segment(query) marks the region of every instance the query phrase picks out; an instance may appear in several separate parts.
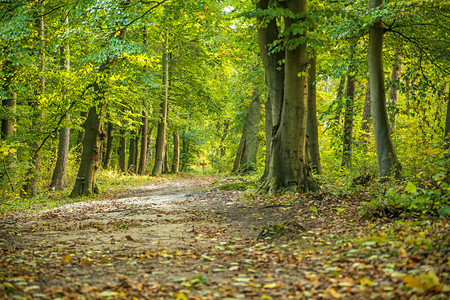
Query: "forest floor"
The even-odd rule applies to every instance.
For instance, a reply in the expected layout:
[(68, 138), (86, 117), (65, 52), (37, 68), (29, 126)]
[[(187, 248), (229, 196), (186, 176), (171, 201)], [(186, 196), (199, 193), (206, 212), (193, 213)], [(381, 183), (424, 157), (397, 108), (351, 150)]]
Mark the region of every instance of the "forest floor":
[(212, 185), (214, 177), (195, 177), (176, 180), (151, 182), (146, 185), (121, 190), (100, 201), (80, 202), (33, 214), (11, 214), (0, 218), (0, 298), (9, 299), (286, 299), (450, 299), (449, 223), (443, 220), (399, 220), (363, 218), (359, 212), (364, 196), (338, 196), (325, 192), (314, 195), (293, 196), (287, 195), (263, 199), (237, 191), (221, 189), (220, 185), (232, 184), (236, 179), (223, 180)]

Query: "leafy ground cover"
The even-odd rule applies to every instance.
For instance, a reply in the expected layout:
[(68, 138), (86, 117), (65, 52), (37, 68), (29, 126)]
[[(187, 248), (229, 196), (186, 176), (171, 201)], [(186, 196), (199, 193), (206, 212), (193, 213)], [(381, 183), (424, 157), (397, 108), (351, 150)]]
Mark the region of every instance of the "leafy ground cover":
[(312, 195), (279, 195), (268, 199), (242, 192), (244, 183), (234, 180), (223, 180), (212, 185), (212, 176), (153, 182), (110, 193), (106, 199), (86, 202), (70, 203), (60, 207), (36, 213), (6, 214), (0, 218), (0, 294), (1, 298), (46, 299), (142, 299), (341, 299), (448, 299), (450, 295), (449, 223), (443, 218), (410, 219), (372, 218), (361, 214), (362, 203), (372, 200), (362, 194), (337, 195), (328, 192)]

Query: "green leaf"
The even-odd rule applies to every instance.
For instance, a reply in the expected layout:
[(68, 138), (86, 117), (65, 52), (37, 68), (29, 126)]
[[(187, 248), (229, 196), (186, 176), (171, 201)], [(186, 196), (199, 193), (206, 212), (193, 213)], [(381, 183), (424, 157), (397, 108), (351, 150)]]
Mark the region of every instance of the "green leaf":
[(407, 192), (411, 194), (415, 193), (417, 192), (417, 188), (416, 187), (413, 183), (409, 182), (408, 182), (405, 188), (406, 192)]

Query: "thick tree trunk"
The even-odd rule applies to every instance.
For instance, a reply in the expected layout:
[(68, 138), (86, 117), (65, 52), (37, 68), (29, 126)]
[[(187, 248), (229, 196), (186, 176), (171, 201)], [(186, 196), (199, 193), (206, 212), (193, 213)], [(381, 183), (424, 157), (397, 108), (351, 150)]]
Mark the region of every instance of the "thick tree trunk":
[(174, 147), (173, 151), (172, 168), (171, 173), (175, 174), (179, 173), (179, 168), (180, 152), (180, 148), (179, 133), (178, 129), (174, 129), (173, 138), (173, 147)]
[[(270, 134), (266, 136), (266, 142), (271, 148), (273, 137), (279, 126), (281, 121), (281, 113), (283, 104), (284, 86), (284, 66), (283, 62), (285, 54), (282, 50), (275, 53), (269, 54), (269, 45), (273, 44), (279, 37), (279, 30), (275, 19), (271, 19), (266, 26), (257, 26), (257, 35), (261, 58), (264, 66), (268, 96), (271, 106), (269, 110), (272, 116), (268, 119), (266, 116), (266, 122), (270, 121), (272, 123), (265, 126), (270, 126)], [(256, 8), (264, 11), (269, 8), (269, 0), (256, 1)], [(270, 156), (273, 151), (269, 151), (269, 157), (266, 156), (266, 164), (265, 169), (270, 170)], [(264, 23), (265, 18), (259, 15), (257, 18), (258, 23)]]
[[(377, 21), (369, 28), (369, 33), (368, 59), (371, 103), (371, 109), (376, 147), (377, 151), (378, 163), (382, 180), (387, 180), (391, 175), (400, 180), (401, 174), (401, 166), (397, 158), (390, 135), (388, 117), (387, 117), (383, 68), (382, 55), (384, 29), (381, 21)], [(383, 0), (369, 0), (369, 9), (375, 9), (382, 6)]]
[(245, 173), (255, 171), (256, 169), (256, 159), (259, 143), (258, 136), (259, 130), (259, 126), (261, 115), (261, 108), (260, 91), (257, 87), (253, 93), (251, 102), (248, 109), (247, 108), (247, 113), (243, 131), (237, 153), (233, 169), (234, 173), (241, 171)]
[[(70, 142), (70, 128), (67, 126), (60, 128), (58, 148), (58, 154), (56, 164), (53, 173), (51, 183), (49, 188), (52, 189), (61, 190), (65, 188), (65, 177), (68, 159)], [(65, 46), (60, 48), (60, 57), (61, 71), (69, 73), (70, 71), (69, 44)], [(68, 123), (70, 120), (70, 114), (65, 114), (63, 123), (64, 122)], [(66, 13), (66, 17), (64, 18), (63, 22), (67, 27), (69, 21), (68, 17), (68, 13)], [(64, 96), (67, 91), (67, 87), (64, 87), (63, 92), (62, 90)]]
[[(96, 177), (98, 168), (101, 161), (101, 149), (102, 141), (105, 137), (101, 117), (101, 113), (103, 109), (103, 105), (99, 103), (97, 107), (93, 106), (89, 110), (87, 118), (85, 122), (85, 137), (83, 141), (83, 148), (80, 165), (75, 184), (70, 196), (75, 197), (85, 195), (89, 195), (93, 193), (98, 193), (98, 188), (96, 182)], [(101, 98), (98, 102), (101, 103), (103, 99), (103, 91), (98, 82), (94, 84), (94, 89), (97, 95)]]
[[(352, 75), (348, 75), (347, 80), (346, 93), (345, 106), (344, 121), (343, 144), (342, 167), (347, 167), (351, 166), (352, 158), (352, 151), (353, 129), (353, 116), (355, 96), (355, 79)], [(348, 70), (350, 71), (351, 66)]]
[(106, 139), (107, 139), (106, 145), (106, 149), (105, 154), (103, 160), (103, 169), (108, 169), (110, 165), (113, 149), (113, 145), (114, 135), (113, 133), (114, 129), (114, 125), (112, 122), (108, 122), (107, 127)]
[(125, 129), (121, 129), (120, 131), (119, 150), (119, 167), (121, 171), (121, 172), (126, 173), (127, 169), (126, 158), (126, 152), (127, 154), (126, 148), (127, 150), (126, 143), (126, 131)]
[[(290, 33), (286, 37), (285, 62), (284, 93), (280, 126), (275, 129), (275, 134), (272, 143), (270, 170), (265, 184), (264, 189), (270, 193), (274, 193), (281, 188), (288, 190), (304, 192), (303, 191), (316, 190), (318, 187), (312, 176), (311, 162), (308, 159), (309, 148), (307, 149), (306, 129), (307, 113), (307, 67), (308, 63), (306, 43), (304, 36)], [(295, 15), (307, 14), (307, 0), (287, 0), (285, 3), (288, 9)], [(285, 17), (285, 28), (289, 28), (298, 20)], [(298, 43), (299, 39), (303, 42), (293, 49), (292, 45)]]
[(397, 86), (400, 75), (400, 68), (399, 59), (400, 59), (399, 55), (398, 50), (395, 50), (394, 57), (395, 55), (392, 70), (390, 86), (389, 99), (388, 103), (390, 108), (389, 113), (389, 120), (391, 132), (394, 132), (395, 130), (397, 104), (398, 100), (398, 90)]
[(167, 35), (163, 45), (163, 85), (164, 89), (163, 96), (160, 107), (160, 115), (158, 125), (156, 144), (155, 162), (154, 167), (152, 171), (153, 176), (159, 176), (163, 173), (165, 151), (166, 145), (166, 129), (167, 125), (168, 103), (168, 92), (169, 80), (168, 76), (169, 70), (169, 65), (167, 49), (168, 47), (168, 40)]
[(145, 173), (147, 164), (147, 148), (148, 142), (147, 144), (148, 138), (148, 117), (146, 113), (144, 111), (142, 118), (142, 123), (141, 144), (140, 153), (139, 164), (138, 173), (139, 175), (143, 175)]
[(307, 135), (309, 139), (309, 145), (310, 154), (313, 170), (318, 174), (322, 173), (320, 158), (319, 147), (319, 140), (317, 115), (316, 106), (316, 56), (309, 59), (308, 80), (308, 97), (307, 104), (308, 108), (307, 127)]

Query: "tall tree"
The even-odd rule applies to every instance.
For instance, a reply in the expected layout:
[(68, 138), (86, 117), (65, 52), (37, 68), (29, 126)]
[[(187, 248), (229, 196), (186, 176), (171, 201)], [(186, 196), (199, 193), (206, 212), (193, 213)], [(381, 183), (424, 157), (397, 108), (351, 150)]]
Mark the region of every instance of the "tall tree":
[(156, 142), (155, 163), (152, 172), (153, 177), (157, 175), (159, 176), (162, 174), (165, 154), (166, 144), (166, 131), (167, 125), (168, 105), (169, 83), (169, 68), (168, 45), (168, 39), (167, 33), (163, 43), (163, 83), (163, 96), (160, 105), (160, 114), (158, 122), (158, 126)]
[[(368, 64), (369, 70), (370, 93), (371, 101), (371, 109), (373, 124), (377, 153), (378, 163), (382, 180), (387, 180), (391, 175), (398, 179), (401, 177), (401, 166), (399, 162), (392, 142), (389, 128), (389, 124), (386, 107), (386, 101), (384, 79), (383, 61), (382, 59), (384, 28), (381, 19), (378, 18), (369, 28)], [(369, 0), (369, 10), (374, 11), (382, 7), (383, 0)]]
[[(50, 189), (62, 190), (65, 186), (65, 177), (68, 159), (70, 142), (70, 127), (66, 123), (65, 126), (60, 129), (59, 135), (59, 139), (56, 165), (53, 172), (52, 179), (50, 185)], [(61, 46), (60, 51), (60, 68), (63, 74), (65, 73), (68, 75), (70, 72), (70, 59), (69, 44), (66, 40), (65, 46)], [(66, 35), (68, 32), (67, 27), (69, 23), (69, 15), (70, 14), (66, 13), (65, 17), (62, 21), (66, 28)], [(64, 122), (68, 123), (70, 120), (70, 114), (66, 111), (63, 116)], [(67, 91), (67, 80), (63, 87), (62, 93), (66, 98)]]
[(400, 58), (399, 52), (396, 48), (394, 55), (394, 61), (393, 61), (391, 77), (390, 84), (389, 99), (388, 104), (390, 108), (388, 116), (389, 120), (390, 127), (392, 132), (394, 132), (397, 107), (398, 97), (398, 81), (400, 77), (401, 67), (399, 62)]
[(354, 75), (352, 75), (353, 70), (351, 64), (349, 67), (349, 73), (347, 77), (346, 95), (345, 102), (344, 122), (343, 141), (343, 145), (342, 166), (347, 167), (351, 165), (352, 159), (353, 121), (353, 117), (355, 96), (355, 80)]
[(310, 155), (312, 164), (314, 171), (318, 174), (322, 174), (322, 169), (320, 160), (319, 145), (318, 122), (317, 118), (316, 103), (316, 98), (317, 93), (316, 86), (316, 56), (314, 55), (309, 59), (308, 78), (308, 97), (307, 104), (308, 108), (307, 125), (307, 135), (309, 139), (310, 151)]
[(176, 174), (179, 172), (180, 151), (180, 149), (179, 132), (177, 128), (175, 128), (173, 134), (173, 153), (172, 164), (171, 173)]
[(240, 142), (234, 163), (233, 172), (235, 173), (240, 171), (245, 172), (251, 172), (256, 170), (256, 161), (259, 143), (258, 137), (261, 114), (261, 102), (260, 95), (261, 93), (260, 88), (256, 87), (254, 91), (252, 97), (247, 113)]
[[(35, 94), (35, 99), (31, 105), (33, 112), (33, 126), (38, 134), (42, 131), (41, 124), (42, 113), (38, 105), (40, 98), (44, 97), (45, 91), (45, 63), (46, 59), (45, 48), (45, 18), (43, 13), (44, 9), (44, 3), (40, 2), (40, 12), (36, 19), (36, 24), (38, 31), (38, 35), (40, 43), (39, 51), (40, 57), (40, 85)], [(40, 170), (41, 160), (41, 150), (39, 144), (39, 138), (32, 141), (31, 154), (31, 159), (33, 167), (29, 170), (29, 177), (25, 186), (24, 187), (24, 191), (28, 196), (32, 196), (36, 193), (38, 174)]]
[[(308, 159), (309, 148), (307, 149), (306, 129), (307, 113), (307, 72), (308, 62), (306, 42), (306, 24), (301, 23), (306, 20), (307, 0), (288, 0), (283, 2), (289, 13), (284, 17), (285, 27), (285, 47), (284, 90), (282, 103), (272, 103), (272, 110), (275, 122), (271, 153), (270, 168), (263, 189), (272, 194), (281, 188), (289, 190), (302, 191), (316, 190), (318, 187), (312, 176), (311, 163)], [(267, 47), (260, 47), (261, 52), (267, 51)]]

